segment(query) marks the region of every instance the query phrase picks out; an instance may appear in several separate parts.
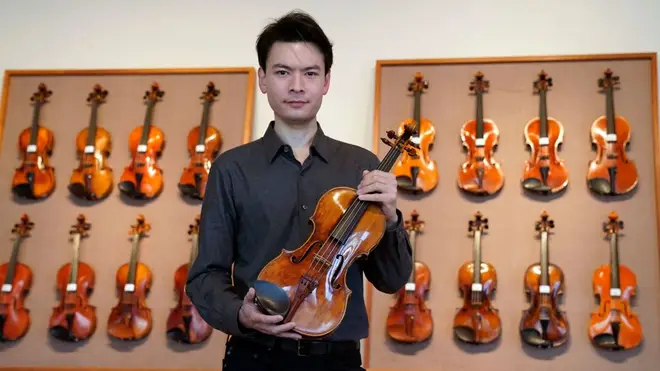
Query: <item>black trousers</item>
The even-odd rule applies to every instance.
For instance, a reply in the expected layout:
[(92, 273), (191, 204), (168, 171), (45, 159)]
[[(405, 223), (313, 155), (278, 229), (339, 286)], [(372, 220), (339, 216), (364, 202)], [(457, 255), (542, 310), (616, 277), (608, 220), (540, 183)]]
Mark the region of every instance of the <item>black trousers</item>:
[(321, 355), (310, 355), (300, 356), (295, 352), (275, 348), (271, 348), (266, 345), (235, 337), (231, 337), (227, 342), (222, 367), (222, 371), (316, 371), (366, 371), (362, 366), (361, 355), (359, 349), (341, 352), (333, 352)]

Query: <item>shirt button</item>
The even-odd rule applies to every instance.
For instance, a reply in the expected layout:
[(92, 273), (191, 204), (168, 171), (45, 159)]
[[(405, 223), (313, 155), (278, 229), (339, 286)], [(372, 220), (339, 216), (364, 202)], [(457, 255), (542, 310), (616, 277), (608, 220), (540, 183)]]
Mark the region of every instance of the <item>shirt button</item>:
[(289, 152), (289, 147), (287, 146), (284, 147), (284, 152)]
[(303, 210), (307, 210), (308, 208), (309, 207), (305, 204), (304, 204), (301, 206)]

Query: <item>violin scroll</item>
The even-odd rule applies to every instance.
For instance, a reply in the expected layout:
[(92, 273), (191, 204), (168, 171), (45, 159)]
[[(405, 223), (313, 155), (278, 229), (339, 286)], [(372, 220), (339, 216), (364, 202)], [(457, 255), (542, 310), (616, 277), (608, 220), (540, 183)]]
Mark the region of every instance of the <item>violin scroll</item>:
[[(415, 143), (408, 140), (402, 142), (399, 135), (398, 136), (394, 130), (389, 130), (386, 132), (389, 139), (397, 141), (394, 143), (386, 138), (381, 138), (381, 141), (387, 145), (393, 148), (397, 148), (400, 152), (404, 151), (410, 156), (414, 158), (418, 158), (417, 150), (420, 147)], [(410, 125), (405, 125), (405, 129), (406, 137), (410, 137), (414, 132), (414, 128)]]
[(130, 226), (129, 233), (132, 236), (137, 235), (141, 237), (147, 235), (147, 234), (151, 229), (151, 224), (146, 222), (146, 221), (145, 217), (141, 214), (139, 214), (136, 219), (136, 224)]
[(19, 237), (26, 237), (30, 236), (30, 232), (33, 228), (35, 223), (31, 221), (27, 214), (23, 214), (20, 219), (20, 222), (15, 224), (11, 232)]
[(91, 228), (91, 223), (87, 222), (86, 218), (83, 214), (79, 214), (77, 218), (77, 222), (71, 226), (70, 233), (72, 235), (80, 235), (81, 239), (82, 237), (86, 237), (88, 236), (88, 232)]
[(548, 74), (543, 70), (537, 75), (539, 76), (537, 80), (533, 82), (534, 93), (539, 94), (543, 91), (548, 91), (551, 86), (552, 88), (553, 84), (553, 78), (548, 76)]
[(219, 95), (220, 91), (215, 86), (214, 82), (210, 81), (207, 85), (207, 90), (203, 92), (199, 99), (201, 99), (205, 101), (212, 101)]
[(104, 89), (100, 84), (94, 84), (92, 92), (89, 93), (87, 100), (87, 102), (95, 102), (100, 104), (101, 103), (105, 102), (106, 99), (109, 93), (108, 90)]
[(425, 223), (424, 221), (419, 219), (419, 213), (415, 210), (413, 210), (411, 214), (411, 218), (409, 220), (405, 220), (404, 223), (404, 228), (409, 232), (418, 232), (423, 230), (424, 228)]
[(624, 227), (624, 221), (620, 220), (618, 214), (613, 211), (608, 215), (608, 221), (603, 222), (603, 230), (607, 235), (611, 235), (619, 233)]
[(551, 229), (553, 229), (555, 226), (554, 220), (550, 219), (548, 213), (544, 210), (541, 215), (540, 220), (536, 221), (535, 226), (535, 230), (540, 233), (544, 232), (548, 232), (549, 233)]
[(159, 84), (157, 82), (153, 82), (150, 90), (146, 90), (143, 99), (147, 102), (156, 102), (161, 100), (165, 93), (162, 89), (161, 91)]
[(600, 93), (606, 93), (610, 90), (615, 90), (619, 89), (620, 81), (620, 77), (613, 74), (613, 71), (608, 67), (603, 74), (604, 76), (598, 79), (598, 87), (601, 88)]
[(488, 92), (490, 85), (490, 81), (484, 79), (484, 75), (480, 70), (475, 73), (474, 79), (470, 82), (469, 89), (474, 95), (481, 94)]
[(479, 231), (480, 232), (485, 232), (489, 227), (488, 222), (488, 218), (484, 217), (480, 210), (474, 213), (474, 218), (468, 222), (468, 231), (472, 237), (475, 233), (475, 232)]
[(30, 99), (32, 102), (39, 103), (43, 103), (47, 102), (47, 99), (53, 94), (52, 90), (48, 89), (46, 85), (44, 83), (40, 83), (38, 86), (37, 91), (32, 95)]

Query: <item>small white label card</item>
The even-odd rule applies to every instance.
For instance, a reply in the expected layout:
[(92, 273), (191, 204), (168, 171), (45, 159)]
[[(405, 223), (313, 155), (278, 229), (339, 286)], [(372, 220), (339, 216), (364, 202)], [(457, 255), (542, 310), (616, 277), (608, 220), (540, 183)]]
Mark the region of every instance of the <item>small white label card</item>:
[(539, 140), (539, 144), (542, 145), (548, 145), (549, 143), (549, 138), (547, 137), (540, 137)]
[(611, 288), (610, 291), (610, 296), (615, 297), (619, 297), (621, 296), (621, 292), (620, 288)]
[(142, 153), (146, 152), (147, 148), (147, 145), (145, 144), (139, 144), (137, 148), (137, 152)]
[(5, 292), (11, 292), (12, 290), (12, 285), (10, 284), (3, 284), (2, 286), (2, 290), (0, 291)]
[(415, 283), (406, 283), (405, 286), (405, 290), (408, 291), (414, 291), (416, 287)]
[(37, 146), (34, 144), (29, 144), (26, 149), (27, 154), (28, 153), (32, 153), (36, 152)]
[(482, 291), (482, 289), (483, 287), (481, 283), (473, 283), (471, 288), (473, 292), (474, 291)]
[(205, 145), (203, 144), (197, 144), (195, 148), (196, 152), (200, 153), (205, 151)]
[(134, 292), (135, 288), (135, 285), (130, 283), (126, 283), (128, 284), (125, 284), (124, 289), (125, 292)]
[(84, 149), (84, 153), (87, 154), (95, 153), (94, 152), (95, 147), (92, 145), (86, 145)]
[(77, 290), (77, 284), (75, 283), (68, 283), (66, 289), (66, 291), (71, 292), (73, 292)]
[(550, 286), (548, 285), (540, 285), (539, 290), (540, 293), (543, 294), (549, 294), (550, 292)]
[(475, 141), (475, 145), (478, 147), (483, 147), (485, 144), (485, 138), (477, 138)]
[(617, 135), (614, 133), (610, 134), (607, 134), (606, 137), (606, 141), (611, 142), (616, 142), (617, 140)]

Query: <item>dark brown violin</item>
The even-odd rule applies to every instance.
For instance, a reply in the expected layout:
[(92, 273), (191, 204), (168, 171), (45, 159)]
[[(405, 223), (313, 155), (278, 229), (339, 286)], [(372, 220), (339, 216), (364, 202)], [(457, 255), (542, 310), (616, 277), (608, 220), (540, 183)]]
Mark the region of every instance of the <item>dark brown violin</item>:
[(420, 149), (416, 155), (412, 157), (404, 152), (394, 166), (392, 171), (396, 177), (399, 188), (407, 191), (420, 192), (428, 192), (434, 189), (438, 185), (439, 177), (436, 162), (430, 158), (429, 153), (435, 139), (435, 129), (432, 123), (427, 119), (421, 117), (421, 95), (424, 90), (428, 89), (428, 81), (423, 80), (423, 75), (418, 71), (414, 77), (413, 81), (409, 83), (408, 90), (413, 92), (414, 102), (413, 118), (402, 121), (397, 134), (401, 135), (407, 126), (411, 126), (416, 129), (410, 141)]
[(523, 189), (537, 193), (543, 194), (556, 193), (566, 188), (568, 184), (568, 171), (564, 164), (564, 160), (560, 159), (558, 155), (559, 147), (563, 142), (564, 130), (561, 122), (547, 115), (547, 92), (554, 82), (545, 72), (541, 71), (538, 79), (534, 83), (534, 91), (540, 95), (539, 117), (530, 120), (526, 125), (524, 131), (525, 140), (530, 149), (530, 157), (526, 162), (521, 182)]
[(69, 183), (68, 190), (76, 197), (88, 200), (98, 200), (106, 198), (112, 191), (114, 182), (113, 171), (107, 164), (112, 148), (112, 139), (110, 133), (98, 124), (98, 108), (104, 102), (109, 92), (96, 83), (87, 99), (91, 106), (91, 115), (88, 127), (81, 130), (76, 137), (76, 149), (79, 160), (79, 166), (73, 170)]
[[(261, 270), (254, 285), (255, 291), (255, 303), (264, 313), (282, 315), (284, 324), (293, 320), (296, 324), (294, 330), (304, 336), (319, 337), (330, 333), (335, 330), (343, 318), (347, 307), (347, 302), (352, 292), (346, 284), (346, 275), (349, 268), (358, 257), (368, 255), (379, 243), (385, 231), (386, 219), (379, 206), (370, 202), (359, 200), (355, 189), (348, 187), (334, 187), (322, 195), (310, 220), (314, 228), (307, 241), (293, 251), (284, 250)], [(409, 125), (400, 137), (392, 130), (387, 132), (389, 139), (381, 138), (391, 148), (377, 167), (380, 171), (389, 172), (403, 150), (412, 155), (416, 149), (409, 145), (414, 128)]]
[(28, 216), (24, 214), (21, 218), (20, 222), (14, 225), (12, 232), (16, 237), (13, 247), (10, 261), (0, 266), (0, 279), (2, 283), (0, 291), (0, 342), (5, 342), (16, 341), (24, 337), (30, 328), (31, 323), (30, 310), (25, 307), (25, 299), (31, 287), (33, 279), (33, 273), (29, 266), (19, 262), (18, 256), (20, 247), (24, 239), (30, 236), (30, 231), (35, 224), (29, 220)]
[(433, 322), (431, 309), (426, 306), (425, 300), (430, 290), (431, 278), (430, 270), (426, 264), (415, 259), (416, 243), (416, 234), (424, 228), (424, 221), (418, 219), (418, 213), (413, 210), (410, 220), (405, 221), (405, 228), (409, 232), (414, 268), (406, 285), (398, 292), (396, 304), (390, 310), (387, 320), (387, 334), (393, 339), (400, 342), (409, 343), (422, 342), (430, 338), (433, 332)]
[(219, 131), (214, 127), (209, 125), (209, 119), (210, 107), (219, 92), (212, 81), (208, 83), (207, 90), (202, 94), (201, 98), (204, 102), (201, 124), (190, 131), (187, 139), (190, 162), (188, 167), (184, 169), (179, 182), (178, 187), (182, 194), (189, 197), (202, 200), (204, 198), (207, 179), (212, 162), (219, 153), (222, 143), (222, 137)]
[(550, 231), (554, 226), (554, 221), (549, 218), (548, 214), (544, 211), (541, 215), (541, 219), (536, 222), (535, 229), (540, 234), (541, 244), (541, 252), (540, 263), (533, 264), (526, 270), (524, 279), (525, 291), (530, 298), (530, 307), (524, 311), (520, 323), (520, 332), (522, 340), (527, 344), (541, 348), (557, 347), (565, 344), (568, 339), (569, 325), (564, 312), (559, 310), (559, 296), (563, 295), (564, 285), (564, 275), (562, 269), (549, 261), (548, 238)]
[(616, 213), (612, 212), (609, 216), (609, 221), (602, 224), (603, 228), (610, 242), (610, 264), (605, 264), (596, 269), (593, 275), (593, 293), (599, 300), (598, 310), (591, 313), (588, 331), (589, 338), (596, 347), (614, 351), (631, 349), (640, 345), (643, 340), (643, 330), (638, 315), (631, 309), (631, 301), (636, 294), (637, 286), (635, 274), (626, 266), (619, 263), (618, 236), (623, 224)]
[(489, 263), (481, 261), (481, 237), (488, 227), (488, 219), (483, 217), (478, 210), (473, 219), (469, 221), (469, 232), (473, 238), (473, 260), (465, 263), (460, 267), (458, 275), (459, 288), (463, 297), (463, 305), (455, 314), (453, 326), (454, 335), (461, 341), (472, 344), (484, 344), (494, 342), (501, 334), (501, 321), (498, 310), (491, 305), (491, 295), (497, 288), (497, 274), (495, 268)]
[(139, 261), (138, 256), (140, 241), (152, 227), (145, 221), (144, 216), (138, 215), (136, 224), (131, 226), (130, 233), (132, 237), (132, 248), (130, 262), (121, 266), (116, 272), (116, 282), (119, 293), (119, 302), (112, 310), (107, 322), (107, 331), (110, 336), (122, 340), (138, 340), (148, 336), (152, 328), (152, 312), (146, 303), (146, 298), (152, 286), (153, 276), (150, 268)]
[(165, 95), (164, 91), (160, 90), (158, 84), (154, 83), (150, 91), (146, 92), (144, 97), (147, 107), (143, 125), (134, 128), (129, 136), (129, 145), (132, 159), (130, 164), (126, 166), (120, 180), (118, 187), (123, 194), (135, 199), (151, 199), (157, 197), (163, 190), (163, 172), (157, 162), (163, 151), (165, 142), (165, 136), (163, 131), (152, 123), (155, 104)]
[(189, 262), (182, 265), (175, 271), (174, 280), (175, 288), (178, 298), (178, 302), (175, 308), (171, 309), (170, 313), (167, 320), (167, 334), (172, 340), (183, 343), (190, 344), (197, 344), (205, 341), (211, 336), (213, 329), (210, 325), (203, 320), (185, 292), (185, 287), (189, 269), (197, 256), (198, 246), (199, 223), (200, 218), (198, 215), (195, 219), (195, 224), (190, 224), (188, 233), (192, 238), (192, 246)]
[(56, 180), (55, 171), (49, 160), (54, 150), (55, 138), (53, 132), (46, 127), (40, 124), (41, 108), (53, 93), (42, 82), (31, 98), (34, 103), (32, 126), (21, 131), (19, 136), (18, 145), (22, 161), (21, 165), (15, 170), (12, 181), (12, 190), (16, 196), (29, 199), (41, 199), (50, 196), (56, 187)]
[(587, 181), (588, 188), (596, 194), (607, 195), (625, 194), (633, 190), (638, 185), (638, 172), (634, 161), (628, 158), (627, 151), (631, 136), (631, 126), (625, 118), (615, 113), (614, 104), (614, 90), (618, 88), (619, 82), (619, 76), (613, 76), (612, 70), (608, 69), (604, 73), (604, 77), (599, 79), (598, 84), (606, 96), (606, 115), (598, 118), (593, 122), (591, 129), (591, 140), (597, 151), (596, 158), (589, 162)]
[(493, 154), (499, 139), (499, 130), (492, 120), (484, 118), (483, 109), (483, 94), (489, 89), (489, 81), (484, 79), (484, 75), (478, 71), (470, 85), (470, 91), (474, 92), (476, 99), (476, 119), (467, 121), (461, 128), (461, 141), (467, 152), (467, 159), (461, 166), (458, 173), (458, 184), (459, 188), (471, 194), (480, 195), (491, 195), (500, 191), (504, 184), (504, 174), (499, 163), (495, 159)]
[(87, 237), (91, 224), (87, 222), (85, 216), (81, 214), (77, 218), (77, 223), (72, 226), (70, 231), (73, 241), (73, 254), (72, 261), (62, 266), (57, 272), (57, 287), (60, 297), (60, 304), (54, 308), (49, 323), (49, 332), (51, 336), (62, 341), (75, 342), (87, 339), (93, 335), (97, 326), (96, 307), (89, 303), (89, 298), (95, 286), (95, 273), (92, 267), (79, 259), (79, 251), (82, 238)]

